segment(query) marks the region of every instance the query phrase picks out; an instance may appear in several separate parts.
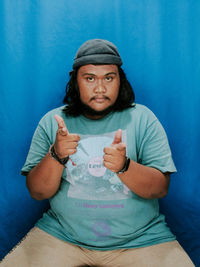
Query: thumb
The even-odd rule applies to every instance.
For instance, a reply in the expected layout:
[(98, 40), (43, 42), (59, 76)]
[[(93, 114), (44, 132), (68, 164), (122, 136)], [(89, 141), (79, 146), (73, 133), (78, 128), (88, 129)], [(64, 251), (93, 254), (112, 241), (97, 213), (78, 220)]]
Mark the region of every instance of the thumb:
[(68, 135), (69, 133), (66, 126), (65, 125), (64, 121), (62, 117), (58, 115), (55, 115), (54, 118), (56, 119), (58, 126), (58, 130), (60, 134), (61, 132), (61, 135)]
[(122, 141), (122, 131), (120, 128), (115, 134), (114, 139), (112, 143), (112, 145), (121, 143)]

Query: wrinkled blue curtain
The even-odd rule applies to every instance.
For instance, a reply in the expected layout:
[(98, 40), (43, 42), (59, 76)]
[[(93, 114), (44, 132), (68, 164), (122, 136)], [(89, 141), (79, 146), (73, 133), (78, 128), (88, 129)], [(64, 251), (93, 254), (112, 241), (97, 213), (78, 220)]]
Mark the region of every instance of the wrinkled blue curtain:
[(199, 160), (200, 140), (199, 113), (200, 93), (199, 89), (200, 75), (200, 37), (199, 30), (200, 0), (117, 0), (113, 1), (103, 0), (41, 0), (17, 0), (0, 0), (0, 159), (0, 258), (10, 251), (34, 224), (48, 206), (47, 201), (38, 202), (30, 198), (25, 183), (25, 178), (20, 175), (20, 170), (25, 160), (34, 130), (40, 118), (49, 110), (62, 104), (66, 84), (76, 50), (84, 41), (94, 38), (103, 38), (114, 42), (117, 46), (124, 62), (123, 66), (128, 78), (132, 84), (136, 95), (136, 102), (147, 105), (157, 116), (163, 125), (167, 133), (178, 173), (172, 175), (168, 196), (161, 200), (161, 210), (166, 216), (167, 222), (181, 244), (188, 253), (196, 266), (200, 266), (200, 183)]

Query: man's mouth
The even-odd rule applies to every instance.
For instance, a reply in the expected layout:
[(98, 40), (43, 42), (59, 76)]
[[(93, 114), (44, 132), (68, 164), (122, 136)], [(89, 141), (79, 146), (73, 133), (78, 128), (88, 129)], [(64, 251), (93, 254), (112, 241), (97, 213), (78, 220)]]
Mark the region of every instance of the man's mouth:
[(106, 100), (110, 100), (109, 97), (105, 96), (95, 96), (91, 98), (91, 101), (94, 101), (98, 103), (102, 103)]

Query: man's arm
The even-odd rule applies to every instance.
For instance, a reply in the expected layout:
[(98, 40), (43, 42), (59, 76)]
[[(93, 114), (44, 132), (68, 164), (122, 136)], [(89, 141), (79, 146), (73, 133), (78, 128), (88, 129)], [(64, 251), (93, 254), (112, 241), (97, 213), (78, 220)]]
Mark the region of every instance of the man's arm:
[[(129, 167), (127, 171), (118, 175), (122, 182), (132, 191), (136, 194), (144, 198), (150, 199), (163, 197), (167, 194), (170, 178), (169, 172), (165, 174), (160, 171), (154, 168), (142, 165), (132, 160), (131, 159)], [(122, 141), (121, 134), (122, 136), (121, 130), (117, 130), (114, 140), (110, 147), (104, 148), (104, 166), (111, 170), (111, 171), (116, 172), (120, 171), (123, 167), (125, 162), (126, 150), (126, 145)]]
[(48, 153), (41, 161), (41, 162), (32, 169), (28, 174), (26, 178), (26, 181), (27, 187), (30, 193), (31, 197), (37, 200), (41, 200), (49, 198), (53, 196), (57, 191), (59, 187), (62, 174), (64, 167), (64, 166), (54, 159)]
[[(58, 162), (58, 161), (51, 157), (51, 156), (48, 152), (45, 157), (29, 172), (26, 178), (26, 183), (30, 193), (32, 197), (38, 200), (41, 200), (52, 197), (57, 191), (60, 185), (61, 177), (63, 172), (64, 166)], [(58, 130), (56, 135), (56, 139), (54, 144), (54, 148), (59, 158), (64, 158), (71, 155), (75, 153), (80, 137), (76, 134), (69, 134), (69, 133), (65, 125), (63, 120), (60, 116), (56, 115), (55, 118), (58, 124)]]
[(144, 198), (151, 199), (164, 197), (167, 194), (169, 185), (170, 177), (169, 173), (165, 174), (158, 170), (154, 168), (142, 165), (131, 160), (130, 163), (128, 170), (124, 173), (120, 174), (118, 174), (118, 176), (125, 185), (131, 190), (138, 195)]

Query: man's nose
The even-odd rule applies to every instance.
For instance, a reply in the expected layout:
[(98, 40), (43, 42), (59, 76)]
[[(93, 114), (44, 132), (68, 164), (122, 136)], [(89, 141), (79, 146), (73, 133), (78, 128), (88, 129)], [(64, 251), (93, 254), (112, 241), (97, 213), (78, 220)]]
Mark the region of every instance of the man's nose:
[(95, 93), (105, 93), (106, 92), (106, 88), (102, 80), (100, 79), (99, 79), (96, 84), (95, 89)]

